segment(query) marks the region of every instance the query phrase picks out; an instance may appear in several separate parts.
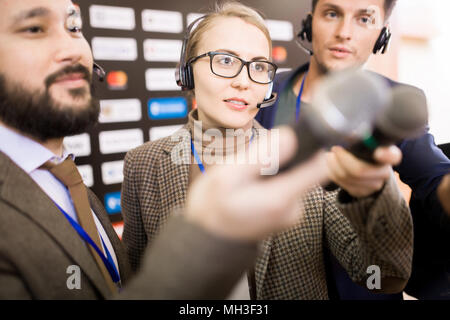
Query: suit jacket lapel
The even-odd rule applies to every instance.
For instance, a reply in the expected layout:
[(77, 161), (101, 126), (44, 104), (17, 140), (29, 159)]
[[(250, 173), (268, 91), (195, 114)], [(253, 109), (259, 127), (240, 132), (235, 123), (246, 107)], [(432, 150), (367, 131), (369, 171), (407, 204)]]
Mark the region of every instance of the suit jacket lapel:
[(191, 155), (190, 142), (191, 136), (187, 125), (174, 134), (168, 139), (166, 144), (163, 148), (164, 154), (160, 159), (159, 168), (159, 182), (161, 198), (161, 206), (162, 210), (160, 220), (160, 224), (164, 224), (171, 213), (175, 210), (184, 208), (189, 180), (189, 170), (191, 159)]
[(0, 193), (0, 197), (23, 214), (27, 216), (50, 235), (74, 261), (104, 296), (105, 297), (110, 296), (110, 291), (107, 286), (105, 281), (85, 243), (52, 201), (47, 195), (31, 178), (31, 177), (13, 163), (7, 156), (0, 152)]

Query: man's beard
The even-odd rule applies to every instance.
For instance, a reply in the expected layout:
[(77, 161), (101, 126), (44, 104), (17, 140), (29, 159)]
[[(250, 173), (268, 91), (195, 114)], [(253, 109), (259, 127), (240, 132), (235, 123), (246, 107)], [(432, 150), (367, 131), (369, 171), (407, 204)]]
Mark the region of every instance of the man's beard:
[[(90, 97), (85, 105), (75, 106), (68, 104), (56, 102), (49, 93), (49, 87), (54, 83), (57, 78), (66, 74), (78, 72), (83, 73), (85, 79), (90, 82), (90, 76), (89, 71), (84, 67), (80, 65), (73, 67), (68, 67), (48, 77), (45, 82), (46, 86), (44, 93), (37, 91), (33, 92), (24, 88), (19, 84), (7, 84), (6, 78), (0, 74), (0, 120), (6, 125), (16, 129), (22, 133), (43, 141), (54, 138), (60, 138), (85, 132), (91, 126), (97, 123), (100, 110), (99, 104), (97, 100), (92, 98), (92, 88), (90, 87)], [(73, 99), (82, 98), (88, 94), (88, 89), (82, 88), (67, 90)]]

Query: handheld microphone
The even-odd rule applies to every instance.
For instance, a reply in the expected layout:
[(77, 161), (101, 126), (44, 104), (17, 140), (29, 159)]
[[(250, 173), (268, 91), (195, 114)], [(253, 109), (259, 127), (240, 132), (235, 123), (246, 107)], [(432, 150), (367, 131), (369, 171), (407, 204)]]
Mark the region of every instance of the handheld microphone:
[[(347, 148), (351, 153), (360, 159), (373, 164), (377, 163), (373, 156), (375, 149), (381, 146), (385, 146), (394, 145), (405, 139), (412, 139), (417, 137), (424, 133), (428, 120), (428, 109), (425, 95), (420, 91), (412, 87), (404, 85), (398, 85), (391, 90), (391, 103), (383, 112), (379, 113), (375, 121), (374, 129), (372, 133), (357, 143)], [(331, 191), (335, 190), (339, 187), (334, 183), (329, 183), (324, 190)]]
[(377, 115), (385, 109), (389, 102), (388, 88), (384, 81), (369, 73), (358, 70), (351, 69), (334, 73), (324, 79), (315, 89), (311, 104), (305, 104), (299, 122), (289, 125), (296, 134), (298, 145), (297, 152), (293, 159), (279, 171), (284, 171), (292, 166), (305, 160), (322, 148), (328, 148), (337, 144), (351, 145), (361, 140), (371, 132)]
[(390, 106), (377, 116), (374, 129), (371, 135), (362, 141), (352, 146), (348, 149), (351, 153), (361, 159), (371, 163), (376, 163), (373, 157), (373, 153), (377, 147), (393, 145), (405, 139), (411, 139), (416, 138), (425, 132), (425, 129), (428, 122), (428, 112), (426, 98), (422, 92), (412, 87), (404, 85), (400, 85), (393, 88), (391, 95), (392, 97)]
[(99, 77), (99, 81), (102, 82), (104, 81), (106, 74), (105, 70), (99, 65), (98, 64), (94, 62), (93, 66), (93, 70), (94, 74), (95, 74)]

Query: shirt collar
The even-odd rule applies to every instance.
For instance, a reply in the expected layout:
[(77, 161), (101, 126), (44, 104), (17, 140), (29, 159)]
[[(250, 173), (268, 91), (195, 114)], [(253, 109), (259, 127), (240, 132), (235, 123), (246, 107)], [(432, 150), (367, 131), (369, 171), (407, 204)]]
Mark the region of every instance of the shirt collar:
[(4, 153), (24, 171), (29, 174), (41, 166), (48, 161), (60, 162), (69, 156), (74, 157), (65, 150), (63, 150), (63, 157), (59, 157), (37, 142), (6, 127), (0, 124), (0, 151)]

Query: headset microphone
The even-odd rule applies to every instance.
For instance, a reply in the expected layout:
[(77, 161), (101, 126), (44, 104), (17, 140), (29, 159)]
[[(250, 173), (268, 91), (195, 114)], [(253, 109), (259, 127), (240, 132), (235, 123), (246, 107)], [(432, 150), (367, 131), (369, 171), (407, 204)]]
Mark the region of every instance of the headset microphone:
[(269, 85), (269, 88), (263, 101), (263, 102), (257, 104), (256, 106), (258, 109), (272, 106), (275, 102), (277, 98), (277, 93), (273, 93), (272, 91), (273, 87), (273, 83), (272, 81)]
[(262, 102), (257, 104), (257, 107), (258, 109), (272, 106), (275, 102), (277, 98), (277, 94), (276, 93), (272, 93), (269, 99), (266, 99)]
[(99, 77), (99, 81), (102, 82), (104, 81), (106, 74), (105, 70), (99, 65), (98, 64), (94, 62), (93, 67), (93, 72)]

